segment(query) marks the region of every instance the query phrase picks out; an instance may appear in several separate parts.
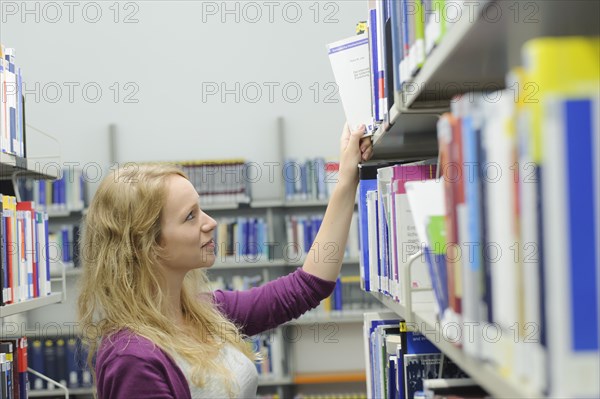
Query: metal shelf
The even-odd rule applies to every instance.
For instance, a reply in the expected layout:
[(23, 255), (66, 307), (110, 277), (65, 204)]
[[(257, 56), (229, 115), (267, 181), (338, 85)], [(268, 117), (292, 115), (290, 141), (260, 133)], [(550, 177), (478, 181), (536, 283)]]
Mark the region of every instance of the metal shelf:
[(392, 109), (393, 113), (390, 118), (389, 122), (382, 124), (374, 134), (372, 138), (374, 150), (372, 160), (416, 159), (420, 159), (437, 156), (437, 122), (440, 114), (446, 110), (440, 109), (426, 112), (402, 113), (398, 111), (398, 106), (395, 104)]
[(316, 200), (312, 199), (308, 200), (285, 201), (283, 200), (273, 199), (271, 200), (258, 200), (247, 203), (236, 203), (214, 204), (209, 204), (201, 205), (201, 209), (208, 211), (223, 211), (241, 209), (256, 209), (279, 208), (290, 208), (313, 207), (326, 207), (328, 204), (328, 200)]
[(258, 261), (257, 262), (245, 261), (242, 256), (240, 260), (235, 261), (217, 262), (208, 270), (221, 270), (257, 268), (282, 267), (290, 266), (284, 259), (264, 260)]
[[(217, 262), (208, 270), (226, 270), (237, 269), (260, 268), (283, 267), (301, 267), (304, 263), (304, 257), (296, 262), (289, 259), (284, 259), (264, 260), (255, 262), (245, 261), (242, 256), (241, 259), (222, 262)], [(343, 264), (359, 264), (359, 258), (349, 258), (343, 260)]]
[(7, 305), (0, 307), (0, 318), (2, 318), (20, 313), (25, 312), (42, 307), (53, 304), (61, 302), (63, 299), (63, 294), (60, 292), (56, 293), (53, 293), (47, 296), (36, 298), (21, 302)]
[(55, 179), (59, 176), (46, 173), (40, 165), (24, 158), (5, 153), (0, 153), (0, 179), (4, 180), (12, 178), (15, 174), (19, 177), (38, 179)]
[(259, 374), (259, 380), (258, 385), (259, 387), (274, 386), (290, 385), (293, 384), (293, 379), (290, 377), (268, 377), (260, 376)]
[(315, 323), (325, 323), (348, 324), (362, 323), (364, 319), (364, 312), (374, 311), (374, 309), (365, 309), (363, 310), (331, 311), (331, 312), (316, 313), (312, 314), (310, 312), (304, 315), (299, 318), (286, 323), (288, 325), (311, 325)]
[[(60, 396), (64, 396), (64, 393), (59, 389), (53, 389), (51, 390), (45, 389), (43, 390), (30, 390), (28, 393), (28, 397), (39, 397)], [(95, 392), (95, 388), (68, 388), (69, 395), (93, 395)]]

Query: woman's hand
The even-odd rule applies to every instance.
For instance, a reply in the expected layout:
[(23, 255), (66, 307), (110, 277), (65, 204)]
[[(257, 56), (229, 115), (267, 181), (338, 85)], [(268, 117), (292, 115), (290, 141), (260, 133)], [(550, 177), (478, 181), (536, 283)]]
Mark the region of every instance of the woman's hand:
[(339, 178), (340, 182), (358, 183), (358, 163), (367, 161), (371, 158), (373, 151), (371, 137), (363, 137), (365, 130), (364, 125), (354, 132), (350, 132), (347, 122), (344, 126), (340, 141), (340, 174)]

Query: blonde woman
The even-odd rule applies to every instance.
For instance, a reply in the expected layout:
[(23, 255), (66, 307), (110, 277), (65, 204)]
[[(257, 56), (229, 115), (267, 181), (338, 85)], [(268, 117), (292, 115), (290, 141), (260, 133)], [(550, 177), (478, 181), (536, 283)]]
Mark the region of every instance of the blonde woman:
[(351, 219), (358, 180), (357, 163), (370, 159), (372, 151), (370, 140), (361, 140), (364, 129), (351, 133), (346, 125), (342, 133), (339, 181), (332, 195), (314, 245), (319, 245), (319, 258), (308, 256), (303, 266), (291, 274), (248, 291), (208, 293), (205, 272), (215, 262), (214, 220), (201, 210), (197, 192), (183, 173), (175, 167), (142, 165), (118, 170), (102, 182), (89, 207), (81, 246), (84, 271), (78, 305), (84, 341), (90, 346), (89, 360), (94, 359), (95, 379), (98, 397), (102, 399), (161, 398), (210, 398), (229, 397), (244, 398), (256, 396), (258, 376), (253, 361), (255, 357), (243, 338), (268, 330), (299, 316), (314, 307), (331, 293), (340, 270)]

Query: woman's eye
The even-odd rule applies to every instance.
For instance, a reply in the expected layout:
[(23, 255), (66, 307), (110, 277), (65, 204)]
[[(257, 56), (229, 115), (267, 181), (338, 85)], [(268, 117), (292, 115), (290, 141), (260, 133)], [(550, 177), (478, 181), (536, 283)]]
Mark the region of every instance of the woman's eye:
[(186, 221), (191, 220), (195, 217), (194, 216), (193, 211), (189, 213), (186, 218)]

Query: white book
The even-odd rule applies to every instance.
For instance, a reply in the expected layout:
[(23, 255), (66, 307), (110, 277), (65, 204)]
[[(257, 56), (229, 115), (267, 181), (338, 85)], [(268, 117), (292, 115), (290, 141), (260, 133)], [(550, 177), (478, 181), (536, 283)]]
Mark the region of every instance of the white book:
[(421, 243), (429, 246), (428, 238), (426, 232), (426, 228), (428, 221), (431, 216), (441, 216), (445, 215), (445, 204), (443, 184), (443, 179), (430, 179), (432, 180), (414, 181), (409, 181), (405, 182), (405, 186), (417, 234)]
[(367, 214), (368, 219), (367, 223), (368, 229), (368, 244), (369, 264), (370, 286), (370, 291), (375, 292), (380, 292), (379, 260), (378, 243), (377, 200), (377, 191), (367, 191)]
[(392, 274), (391, 272), (392, 260), (391, 252), (392, 244), (390, 237), (392, 233), (392, 226), (390, 222), (391, 205), (390, 201), (391, 189), (391, 182), (393, 171), (393, 166), (378, 168), (377, 174), (378, 196), (378, 209), (379, 213), (378, 218), (379, 238), (379, 256), (381, 263), (382, 289), (386, 294), (390, 294)]
[(546, 312), (550, 397), (598, 398), (600, 394), (599, 317), (599, 294), (600, 256), (598, 244), (598, 214), (600, 198), (598, 193), (600, 128), (599, 97), (582, 94), (576, 97), (546, 97), (544, 112), (544, 133), (541, 176), (544, 244), (543, 253), (545, 276)]
[[(394, 205), (393, 207), (394, 229), (394, 235), (396, 255), (394, 258), (397, 263), (398, 276), (396, 275), (396, 281), (397, 295), (402, 303), (404, 300), (404, 283), (402, 279), (402, 267), (410, 258), (422, 248), (415, 228), (415, 224), (407, 195), (398, 185), (404, 185), (405, 180), (395, 180), (391, 183), (396, 187), (392, 188)], [(412, 267), (409, 286), (416, 288), (420, 288), (431, 287), (431, 279), (423, 256), (419, 259), (415, 260)], [(433, 301), (433, 297), (431, 292), (417, 292), (412, 295), (413, 303), (427, 303)]]
[[(484, 339), (482, 343), (483, 357), (496, 361), (502, 369), (516, 370), (511, 361), (515, 345), (512, 331), (519, 322), (518, 303), (519, 299), (517, 278), (518, 264), (514, 258), (514, 245), (516, 241), (515, 209), (514, 204), (515, 193), (513, 155), (515, 146), (514, 137), (508, 129), (509, 123), (514, 114), (514, 101), (508, 90), (490, 94), (491, 98), (500, 98), (495, 102), (481, 102), (485, 120), (481, 135), (483, 152), (486, 154), (484, 167), (485, 175), (482, 179), (486, 194), (486, 204), (484, 204), (484, 215), (487, 225), (487, 233), (485, 247), (489, 249), (488, 257), (490, 265), (492, 292), (491, 301), (493, 320), (501, 329), (499, 343), (492, 339)], [(492, 337), (497, 333), (491, 332)], [(513, 291), (512, 295), (506, 294)]]
[(368, 38), (366, 34), (361, 34), (329, 44), (328, 49), (329, 57), (348, 125), (351, 130), (355, 130), (361, 125), (365, 124), (367, 134), (373, 133), (374, 129), (371, 100), (370, 63)]

